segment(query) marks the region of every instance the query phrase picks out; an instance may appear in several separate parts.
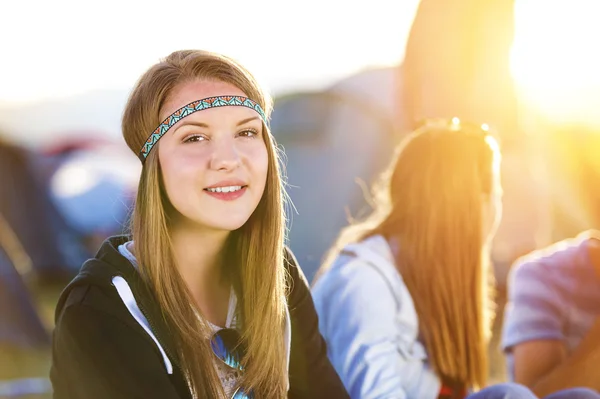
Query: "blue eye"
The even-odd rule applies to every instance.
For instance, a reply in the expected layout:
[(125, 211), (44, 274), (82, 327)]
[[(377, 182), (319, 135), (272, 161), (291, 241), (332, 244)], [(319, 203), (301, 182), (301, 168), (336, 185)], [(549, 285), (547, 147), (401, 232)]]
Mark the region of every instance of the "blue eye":
[(186, 143), (190, 143), (204, 141), (206, 140), (206, 138), (200, 135), (191, 135), (193, 136), (189, 136), (182, 142)]

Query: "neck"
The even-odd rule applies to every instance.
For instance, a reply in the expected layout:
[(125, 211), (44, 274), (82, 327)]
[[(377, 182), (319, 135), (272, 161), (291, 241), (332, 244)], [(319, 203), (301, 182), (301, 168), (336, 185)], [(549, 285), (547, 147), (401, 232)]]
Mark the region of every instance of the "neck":
[(224, 291), (229, 289), (229, 284), (222, 272), (221, 255), (229, 232), (204, 229), (188, 224), (180, 223), (172, 228), (171, 233), (174, 253), (178, 270), (197, 303), (201, 304), (211, 297), (217, 296)]

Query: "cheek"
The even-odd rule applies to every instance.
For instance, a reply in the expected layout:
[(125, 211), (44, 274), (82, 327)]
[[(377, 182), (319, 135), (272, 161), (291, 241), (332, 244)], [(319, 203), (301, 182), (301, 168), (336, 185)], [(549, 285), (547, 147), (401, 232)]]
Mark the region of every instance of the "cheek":
[(167, 196), (173, 205), (185, 200), (191, 196), (191, 190), (194, 190), (197, 185), (196, 180), (198, 176), (198, 159), (194, 159), (183, 155), (175, 156), (177, 154), (166, 154), (161, 160), (161, 169), (163, 182)]
[(266, 146), (262, 152), (260, 159), (260, 165), (259, 167), (264, 180), (265, 182), (268, 174), (269, 164), (269, 158), (268, 153), (266, 148)]
[(263, 184), (266, 182), (269, 166), (269, 157), (266, 145), (264, 142), (262, 145), (258, 145), (247, 152), (247, 157), (250, 169), (251, 169), (254, 179)]

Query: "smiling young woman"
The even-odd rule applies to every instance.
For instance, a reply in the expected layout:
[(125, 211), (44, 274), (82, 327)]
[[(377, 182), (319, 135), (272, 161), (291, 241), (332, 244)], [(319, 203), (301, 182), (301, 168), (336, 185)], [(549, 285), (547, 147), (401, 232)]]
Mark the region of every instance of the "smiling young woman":
[(283, 188), (276, 146), (268, 128), (271, 102), (248, 71), (228, 57), (202, 51), (177, 51), (149, 69), (138, 82), (124, 111), (122, 127), (125, 141), (143, 163), (130, 236), (109, 237), (95, 258), (85, 263), (78, 277), (65, 289), (57, 308), (51, 377), (56, 398), (282, 398), (344, 398), (348, 395), (326, 356), (324, 340), (319, 333), (316, 313), (305, 277), (284, 242)]

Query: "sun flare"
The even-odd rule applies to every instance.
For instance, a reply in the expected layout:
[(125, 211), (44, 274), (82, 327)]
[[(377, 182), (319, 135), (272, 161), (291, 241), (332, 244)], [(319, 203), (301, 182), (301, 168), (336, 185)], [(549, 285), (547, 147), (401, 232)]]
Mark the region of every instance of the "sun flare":
[(600, 57), (598, 53), (600, 38), (600, 25), (597, 20), (600, 2), (585, 0), (517, 0), (515, 16), (515, 38), (511, 54), (511, 73), (515, 80), (520, 97), (524, 104), (552, 122), (565, 123), (581, 123), (600, 127)]

